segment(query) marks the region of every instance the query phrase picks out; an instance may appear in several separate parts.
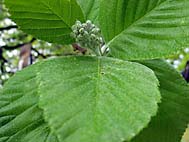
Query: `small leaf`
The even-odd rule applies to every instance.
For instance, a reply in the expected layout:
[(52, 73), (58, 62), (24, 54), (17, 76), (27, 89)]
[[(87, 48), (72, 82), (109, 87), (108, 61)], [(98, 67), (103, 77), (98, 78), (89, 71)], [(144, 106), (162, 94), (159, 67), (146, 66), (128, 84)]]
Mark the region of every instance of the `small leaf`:
[(65, 57), (48, 61), (41, 65), (41, 69), (39, 74), (40, 80), (39, 95), (40, 93), (40, 106), (44, 111), (45, 120), (47, 121), (53, 133), (55, 133), (61, 142), (121, 142), (124, 140), (129, 140), (137, 134), (141, 130), (146, 127), (152, 116), (156, 115), (157, 105), (160, 99), (160, 95), (157, 87), (158, 82), (153, 72), (144, 66), (137, 63), (133, 63), (104, 57)]
[(61, 44), (70, 43), (73, 41), (70, 37), (71, 30), (71, 26), (74, 25), (76, 20), (84, 21), (84, 16), (80, 7), (76, 1), (77, 0), (31, 0), (27, 1), (21, 0), (5, 0), (5, 3), (8, 8), (11, 15), (11, 18), (19, 25), (22, 30), (28, 33), (33, 35), (38, 38), (51, 42), (59, 43)]
[(189, 104), (189, 87), (187, 84), (178, 72), (172, 67), (167, 63), (161, 60), (155, 60), (153, 61), (144, 61), (143, 64), (147, 66), (153, 70), (158, 78), (160, 82), (160, 89), (162, 96), (162, 103), (160, 104), (157, 116), (154, 117), (147, 128), (142, 131), (138, 136), (134, 138), (131, 142), (180, 142), (189, 121), (189, 110), (188, 112)]
[(111, 51), (111, 55), (115, 57), (128, 60), (147, 59), (151, 59), (170, 56), (168, 55), (173, 54), (189, 45), (189, 7), (188, 9), (189, 1), (187, 0), (124, 0), (102, 0), (100, 6), (100, 11), (99, 22), (105, 39)]

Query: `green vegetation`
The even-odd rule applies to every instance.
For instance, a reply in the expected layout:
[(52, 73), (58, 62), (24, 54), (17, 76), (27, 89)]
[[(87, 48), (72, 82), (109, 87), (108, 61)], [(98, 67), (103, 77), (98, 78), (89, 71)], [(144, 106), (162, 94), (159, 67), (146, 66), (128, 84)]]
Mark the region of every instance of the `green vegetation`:
[[(20, 0), (5, 0), (5, 4), (11, 17), (14, 22), (9, 26), (15, 26), (16, 31), (15, 40), (14, 44), (7, 40), (7, 44), (1, 48), (3, 52), (10, 49), (12, 47), (16, 49), (22, 45), (30, 44), (30, 50), (34, 52), (34, 62), (38, 62), (18, 72), (5, 83), (0, 93), (0, 141), (3, 142), (180, 142), (187, 126), (189, 119), (189, 86), (177, 70), (164, 60), (177, 54), (186, 49), (189, 43), (188, 39), (189, 31), (189, 1), (185, 0), (155, 0), (141, 1), (135, 0), (131, 1), (127, 0), (74, 0), (70, 1), (66, 0), (32, 0), (28, 1)], [(12, 35), (9, 39), (13, 39)], [(42, 49), (42, 53), (38, 51)]]

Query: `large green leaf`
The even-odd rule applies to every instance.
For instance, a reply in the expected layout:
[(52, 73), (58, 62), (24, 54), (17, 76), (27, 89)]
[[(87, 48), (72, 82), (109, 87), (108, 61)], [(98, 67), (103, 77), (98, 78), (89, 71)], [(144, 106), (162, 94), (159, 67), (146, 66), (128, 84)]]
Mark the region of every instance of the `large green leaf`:
[(149, 67), (154, 71), (160, 82), (160, 89), (162, 96), (162, 102), (160, 105), (157, 116), (153, 117), (148, 127), (141, 132), (136, 138), (131, 141), (134, 142), (180, 142), (180, 141), (189, 121), (189, 110), (188, 112), (189, 104), (189, 87), (182, 77), (181, 76), (175, 69), (165, 62), (160, 60), (156, 60), (152, 61), (147, 61), (143, 62), (143, 64)]
[(137, 134), (141, 130), (146, 127), (152, 116), (156, 115), (157, 106), (157, 102), (159, 102), (160, 98), (159, 92), (157, 86), (158, 82), (155, 77), (152, 71), (140, 64), (134, 63), (103, 57), (66, 57), (48, 61), (41, 66), (42, 70), (38, 74), (40, 77), (40, 85), (39, 89), (40, 99), (40, 106), (44, 111), (45, 120), (47, 121), (52, 131), (57, 135), (58, 139), (62, 142), (121, 142), (124, 140), (129, 140)]
[(11, 15), (11, 18), (19, 25), (22, 30), (28, 33), (33, 35), (38, 38), (49, 41), (49, 42), (64, 43), (69, 43), (73, 40), (70, 37), (71, 30), (71, 26), (74, 25), (76, 20), (84, 21), (84, 16), (80, 7), (76, 1), (77, 0), (31, 0), (27, 1), (23, 0), (5, 0), (5, 3), (8, 8)]
[(174, 53), (183, 48), (188, 46), (189, 40), (189, 0), (102, 0), (100, 6), (100, 13), (99, 20), (104, 37), (111, 51), (111, 55), (123, 59), (129, 59), (133, 60), (138, 59), (149, 59), (163, 57), (167, 56)]
[(0, 142), (58, 142), (56, 137), (50, 133), (50, 129), (44, 121), (43, 116), (43, 112), (38, 106), (38, 98), (39, 98), (37, 90), (38, 86), (36, 79), (36, 71), (35, 67), (33, 67), (25, 70), (19, 73), (8, 81), (8, 82), (4, 87), (0, 94)]
[(99, 2), (100, 4), (99, 0), (77, 0), (79, 4), (80, 4), (83, 11), (85, 11), (82, 13), (85, 13), (85, 19), (90, 20), (92, 20), (93, 23), (98, 24), (99, 7)]
[[(148, 124), (152, 116), (156, 114), (157, 108), (157, 104), (160, 100), (160, 96), (158, 88), (158, 82), (153, 72), (148, 68), (138, 63), (134, 63), (103, 57), (64, 57), (46, 61), (32, 66), (18, 73), (11, 79), (7, 82), (0, 95), (0, 141), (3, 142), (44, 142), (57, 142), (56, 136), (62, 142), (89, 142), (103, 142), (107, 141), (114, 142), (131, 139)], [(38, 98), (40, 101), (40, 109), (38, 106)], [(43, 116), (45, 116), (46, 124), (44, 121)]]

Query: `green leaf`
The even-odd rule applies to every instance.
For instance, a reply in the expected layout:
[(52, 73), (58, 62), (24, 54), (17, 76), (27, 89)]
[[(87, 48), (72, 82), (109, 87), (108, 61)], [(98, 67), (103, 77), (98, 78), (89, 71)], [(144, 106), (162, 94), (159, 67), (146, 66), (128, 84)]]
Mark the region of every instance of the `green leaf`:
[(189, 36), (189, 0), (131, 0), (102, 0), (100, 6), (100, 12), (99, 21), (105, 39), (111, 51), (110, 55), (123, 59), (135, 60), (138, 59), (150, 59), (163, 57), (167, 57), (168, 55), (176, 53), (179, 50), (188, 46), (189, 40), (188, 36)]
[(34, 66), (31, 68), (29, 68), (23, 71), (18, 73), (8, 81), (8, 82), (1, 91), (0, 96), (0, 142), (58, 142), (56, 137), (51, 133), (49, 128), (45, 122), (44, 121), (43, 116), (43, 112), (38, 106), (38, 98), (39, 98), (37, 90), (38, 84), (37, 85), (36, 75), (36, 71), (35, 73), (36, 68)]
[(72, 41), (71, 37), (70, 36), (71, 30), (71, 26), (74, 25), (76, 20), (84, 21), (84, 17), (81, 9), (76, 0), (31, 0), (27, 1), (21, 0), (5, 0), (5, 4), (9, 9), (10, 14), (11, 12), (11, 18), (19, 25), (22, 30), (28, 33), (33, 35), (38, 38), (51, 42), (60, 43), (60, 44), (71, 43)]
[(161, 60), (156, 60), (152, 61), (147, 61), (143, 62), (143, 64), (149, 67), (154, 71), (160, 82), (160, 89), (162, 96), (162, 102), (159, 107), (158, 114), (153, 118), (152, 119), (148, 127), (141, 132), (136, 138), (131, 141), (134, 142), (180, 142), (181, 138), (184, 133), (186, 128), (189, 121), (189, 110), (188, 112), (189, 104), (189, 87), (178, 72), (172, 67), (167, 63)]
[(99, 0), (77, 0), (79, 4), (80, 4), (83, 11), (84, 14), (85, 12), (85, 19), (90, 20), (94, 23), (96, 24), (98, 23), (99, 7), (99, 2), (100, 4)]
[[(102, 142), (106, 141), (113, 142), (120, 142), (124, 140), (129, 140), (142, 130), (156, 113), (157, 109), (157, 104), (160, 100), (160, 96), (158, 88), (158, 82), (152, 70), (140, 64), (103, 57), (88, 57), (83, 56), (79, 57), (68, 57), (58, 58), (39, 63), (28, 68), (18, 73), (11, 79), (7, 82), (0, 95), (0, 141), (5, 142), (55, 142)], [(37, 106), (40, 102), (40, 108)]]
[(158, 82), (153, 72), (144, 66), (137, 63), (133, 63), (104, 57), (65, 57), (48, 61), (41, 65), (42, 70), (38, 74), (40, 77), (40, 85), (39, 89), (40, 99), (40, 106), (44, 111), (45, 120), (47, 121), (53, 133), (55, 133), (61, 142), (121, 142), (124, 140), (129, 140), (142, 130), (145, 126), (146, 127), (152, 116), (156, 115), (157, 105), (160, 99), (160, 95), (157, 87)]

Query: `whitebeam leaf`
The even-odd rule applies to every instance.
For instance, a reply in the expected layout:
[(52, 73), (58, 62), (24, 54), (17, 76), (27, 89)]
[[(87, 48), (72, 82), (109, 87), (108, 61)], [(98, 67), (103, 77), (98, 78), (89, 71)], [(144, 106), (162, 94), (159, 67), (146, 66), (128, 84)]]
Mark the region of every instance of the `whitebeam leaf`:
[(65, 57), (48, 61), (40, 65), (42, 69), (38, 74), (40, 78), (39, 95), (40, 93), (40, 106), (44, 111), (45, 120), (47, 121), (53, 133), (55, 133), (58, 138), (61, 142), (121, 142), (124, 140), (129, 140), (146, 127), (152, 116), (156, 115), (157, 104), (160, 100), (160, 95), (158, 89), (158, 82), (153, 72), (141, 64), (128, 62), (104, 57)]
[(94, 23), (97, 24), (98, 24), (99, 9), (99, 5), (100, 1), (98, 0), (77, 0), (79, 4), (80, 4), (84, 14), (85, 14), (85, 19), (90, 20)]
[(131, 142), (180, 142), (183, 135), (188, 124), (189, 120), (189, 110), (188, 112), (189, 104), (189, 86), (181, 76), (179, 72), (178, 72), (170, 65), (164, 61), (160, 60), (154, 60), (152, 61), (146, 61), (142, 62), (142, 63), (150, 68), (154, 71), (160, 82), (160, 90), (162, 98), (162, 101), (159, 107), (157, 115), (153, 118), (152, 119), (148, 127), (143, 130), (139, 135), (134, 138)]
[(4, 86), (0, 93), (0, 142), (59, 142), (56, 137), (56, 136), (51, 133), (49, 128), (48, 126), (44, 121), (43, 116), (43, 112), (38, 106), (38, 86), (36, 74), (36, 70), (35, 66), (32, 66), (32, 67), (24, 70), (18, 73), (7, 82)]
[(96, 142), (121, 142), (124, 140), (129, 140), (142, 130), (156, 113), (157, 109), (157, 103), (160, 102), (160, 96), (158, 88), (158, 82), (152, 70), (140, 64), (103, 57), (66, 57), (58, 58), (39, 63), (31, 66), (18, 73), (12, 78), (8, 82), (4, 87), (0, 95), (0, 142), (13, 142), (17, 141), (22, 142)]
[(100, 6), (100, 13), (99, 20), (102, 31), (105, 39), (111, 50), (111, 55), (118, 58), (130, 60), (143, 59), (150, 59), (164, 57), (177, 52), (177, 51), (186, 47), (189, 45), (189, 0), (125, 0), (102, 0)]
[(60, 44), (71, 43), (72, 41), (71, 37), (70, 36), (71, 30), (71, 26), (74, 25), (76, 20), (84, 21), (84, 16), (82, 11), (76, 0), (30, 0), (26, 2), (25, 0), (5, 0), (5, 3), (11, 15), (11, 19), (12, 19), (19, 25), (22, 30), (28, 33), (33, 35), (38, 38), (51, 42), (60, 43)]

